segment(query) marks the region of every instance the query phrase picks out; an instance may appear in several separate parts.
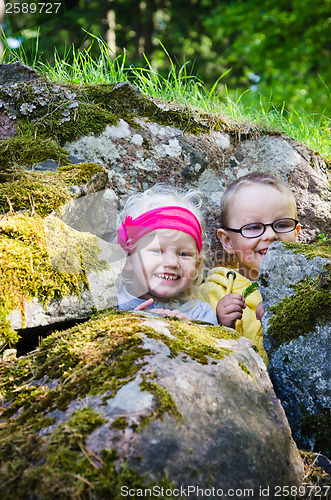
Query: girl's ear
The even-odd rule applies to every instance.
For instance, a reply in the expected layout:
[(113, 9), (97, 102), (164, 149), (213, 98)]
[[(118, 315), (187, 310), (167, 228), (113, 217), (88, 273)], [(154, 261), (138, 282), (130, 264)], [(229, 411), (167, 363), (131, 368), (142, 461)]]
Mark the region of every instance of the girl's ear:
[(225, 251), (230, 254), (234, 254), (235, 252), (234, 247), (233, 249), (232, 241), (227, 231), (223, 229), (220, 229), (217, 231), (217, 235)]
[(133, 267), (132, 262), (131, 255), (128, 255), (126, 259), (126, 260), (123, 270), (127, 271), (128, 272), (129, 272), (133, 271)]

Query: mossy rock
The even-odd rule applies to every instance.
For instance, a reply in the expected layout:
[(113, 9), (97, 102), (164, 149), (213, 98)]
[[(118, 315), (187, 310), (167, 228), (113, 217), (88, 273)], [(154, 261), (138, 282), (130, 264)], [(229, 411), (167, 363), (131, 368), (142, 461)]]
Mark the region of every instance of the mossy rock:
[(257, 492), (260, 486), (299, 485), (303, 475), (302, 461), (290, 436), (290, 431), (279, 402), (275, 396), (263, 362), (247, 342), (232, 329), (158, 318), (145, 313), (133, 314), (113, 310), (97, 315), (84, 324), (64, 332), (54, 333), (44, 340), (39, 350), (26, 357), (0, 364), (1, 388), (0, 469), (1, 476), (0, 493), (4, 500), (32, 498), (43, 500), (52, 492), (52, 499), (89, 499), (120, 498), (126, 488), (136, 491), (156, 485), (170, 489), (194, 485), (205, 488), (243, 488), (249, 484)]
[(50, 158), (56, 160), (63, 166), (66, 162), (67, 154), (64, 144), (90, 134), (99, 135), (104, 131), (107, 125), (116, 125), (122, 117), (134, 128), (139, 128), (136, 122), (137, 116), (147, 117), (153, 122), (174, 127), (196, 134), (214, 129), (236, 133), (242, 126), (233, 124), (214, 116), (197, 114), (195, 119), (191, 110), (181, 109), (164, 109), (142, 94), (140, 90), (127, 82), (115, 84), (99, 84), (87, 85), (59, 84), (47, 81), (46, 78), (36, 78), (35, 80), (18, 82), (6, 82), (0, 89), (0, 105), (9, 118), (16, 120), (17, 136), (0, 142), (0, 170), (26, 165), (30, 166)]
[(331, 389), (330, 368), (331, 351), (330, 344), (331, 324), (330, 320), (331, 296), (331, 267), (330, 263), (331, 251), (330, 239), (315, 244), (307, 245), (295, 243), (275, 243), (269, 248), (260, 268), (260, 288), (266, 313), (263, 318), (264, 344), (270, 360), (269, 371), (276, 393), (283, 403), (295, 439), (299, 447), (330, 455), (331, 451), (330, 432), (330, 410), (331, 406), (330, 393)]
[(31, 216), (23, 214), (8, 214), (2, 217), (0, 224), (0, 323), (0, 345), (4, 347), (13, 344), (17, 341), (17, 334), (12, 330), (9, 318), (14, 311), (19, 312), (21, 319), (21, 328), (24, 328), (26, 308), (28, 304), (36, 304), (36, 300), (47, 309), (53, 302), (72, 295), (81, 298), (83, 291), (88, 289), (87, 271), (91, 273), (105, 272), (109, 269), (108, 262), (98, 257), (101, 251), (97, 237), (88, 233), (82, 233), (72, 230), (55, 217), (49, 217), (44, 219), (38, 215)]
[(44, 218), (60, 208), (75, 198), (75, 193), (69, 188), (72, 186), (83, 186), (91, 182), (94, 177), (101, 173), (105, 178), (101, 187), (104, 188), (108, 178), (105, 170), (102, 166), (95, 163), (80, 163), (78, 164), (67, 164), (58, 168), (56, 172), (51, 172), (47, 171), (43, 172), (18, 168), (14, 171), (11, 170), (3, 172), (0, 171), (0, 208), (4, 213), (9, 212), (24, 212), (27, 214), (37, 214)]

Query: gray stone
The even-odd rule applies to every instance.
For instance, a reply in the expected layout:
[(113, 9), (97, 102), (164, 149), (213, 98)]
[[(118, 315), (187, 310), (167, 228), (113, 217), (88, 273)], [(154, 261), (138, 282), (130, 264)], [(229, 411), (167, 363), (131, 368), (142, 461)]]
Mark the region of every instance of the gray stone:
[[(311, 331), (287, 342), (276, 341), (269, 333), (269, 323), (274, 314), (271, 308), (280, 302), (283, 298), (291, 296), (295, 293), (293, 286), (308, 277), (315, 279), (323, 272), (325, 265), (330, 263), (329, 259), (320, 257), (309, 258), (302, 253), (295, 253), (280, 242), (276, 242), (271, 245), (260, 267), (259, 286), (263, 299), (265, 313), (262, 321), (264, 334), (264, 345), (270, 360), (269, 372), (277, 395), (280, 399), (285, 410), (295, 439), (301, 448), (314, 448), (316, 435), (303, 429), (303, 416), (307, 414), (312, 415), (320, 415), (331, 410), (331, 322), (317, 323)], [(326, 442), (324, 452), (331, 453)], [(297, 315), (304, 314), (299, 309)]]
[(41, 75), (35, 70), (19, 61), (14, 62), (6, 64), (0, 64), (0, 85), (7, 84), (7, 83), (24, 82), (39, 79), (41, 78)]
[[(159, 341), (148, 339), (147, 346), (152, 355), (145, 356), (146, 364), (140, 373), (157, 373), (157, 382), (171, 394), (182, 417), (179, 421), (173, 417), (165, 414), (162, 420), (152, 421), (142, 434), (133, 435), (129, 427), (120, 434), (106, 424), (95, 430), (87, 439), (87, 447), (97, 453), (116, 442), (120, 456), (128, 459), (128, 463), (143, 473), (152, 473), (154, 477), (166, 471), (175, 484), (186, 487), (193, 484), (200, 487), (242, 488), (253, 487), (257, 499), (258, 486), (299, 485), (302, 478), (301, 461), (294, 446), (284, 412), (274, 393), (265, 369), (257, 362), (254, 351), (247, 349), (249, 343), (244, 340), (226, 342), (234, 352), (215, 364), (203, 365), (185, 356), (170, 357), (169, 349)], [(122, 397), (117, 416), (126, 416), (129, 423), (137, 419), (136, 401), (141, 401), (142, 396), (131, 398), (131, 388)], [(245, 373), (238, 363), (242, 363), (250, 373)]]

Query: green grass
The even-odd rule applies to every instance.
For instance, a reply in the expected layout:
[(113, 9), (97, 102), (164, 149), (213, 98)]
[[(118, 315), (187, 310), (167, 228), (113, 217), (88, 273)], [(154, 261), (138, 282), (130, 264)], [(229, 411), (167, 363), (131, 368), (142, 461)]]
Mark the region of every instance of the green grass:
[(98, 44), (99, 54), (97, 58), (91, 56), (91, 44), (88, 49), (80, 50), (73, 46), (65, 51), (63, 57), (54, 49), (54, 64), (44, 60), (38, 49), (38, 38), (34, 45), (14, 50), (10, 49), (5, 38), (1, 37), (5, 48), (1, 63), (19, 60), (47, 76), (51, 81), (80, 84), (89, 83), (113, 83), (129, 81), (135, 85), (148, 97), (187, 107), (193, 107), (196, 112), (216, 114), (220, 113), (227, 118), (239, 123), (246, 123), (266, 130), (280, 132), (301, 142), (327, 159), (331, 159), (331, 118), (323, 114), (308, 114), (302, 109), (288, 112), (284, 105), (280, 108), (275, 106), (270, 99), (258, 93), (254, 93), (249, 89), (238, 96), (235, 91), (230, 91), (221, 81), (228, 71), (221, 75), (210, 89), (206, 87), (202, 79), (190, 73), (189, 63), (176, 65), (163, 45), (162, 47), (169, 62), (169, 72), (164, 77), (155, 69), (145, 56), (146, 67), (126, 66), (126, 54), (114, 58), (106, 42), (88, 32), (94, 43)]

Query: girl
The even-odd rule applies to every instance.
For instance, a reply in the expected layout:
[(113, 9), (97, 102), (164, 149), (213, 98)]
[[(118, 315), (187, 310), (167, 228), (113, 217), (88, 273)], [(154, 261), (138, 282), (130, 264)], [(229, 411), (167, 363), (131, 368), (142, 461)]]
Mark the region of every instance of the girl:
[(202, 279), (202, 262), (203, 234), (201, 226), (202, 216), (199, 208), (201, 201), (197, 193), (191, 191), (184, 193), (159, 184), (144, 192), (131, 196), (127, 201), (124, 209), (119, 218), (118, 242), (127, 254), (126, 262), (122, 274), (117, 301), (119, 310), (137, 309), (141, 311), (145, 309), (166, 316), (175, 316), (183, 320), (194, 319), (218, 325), (215, 313), (211, 305), (198, 299), (196, 290)]

